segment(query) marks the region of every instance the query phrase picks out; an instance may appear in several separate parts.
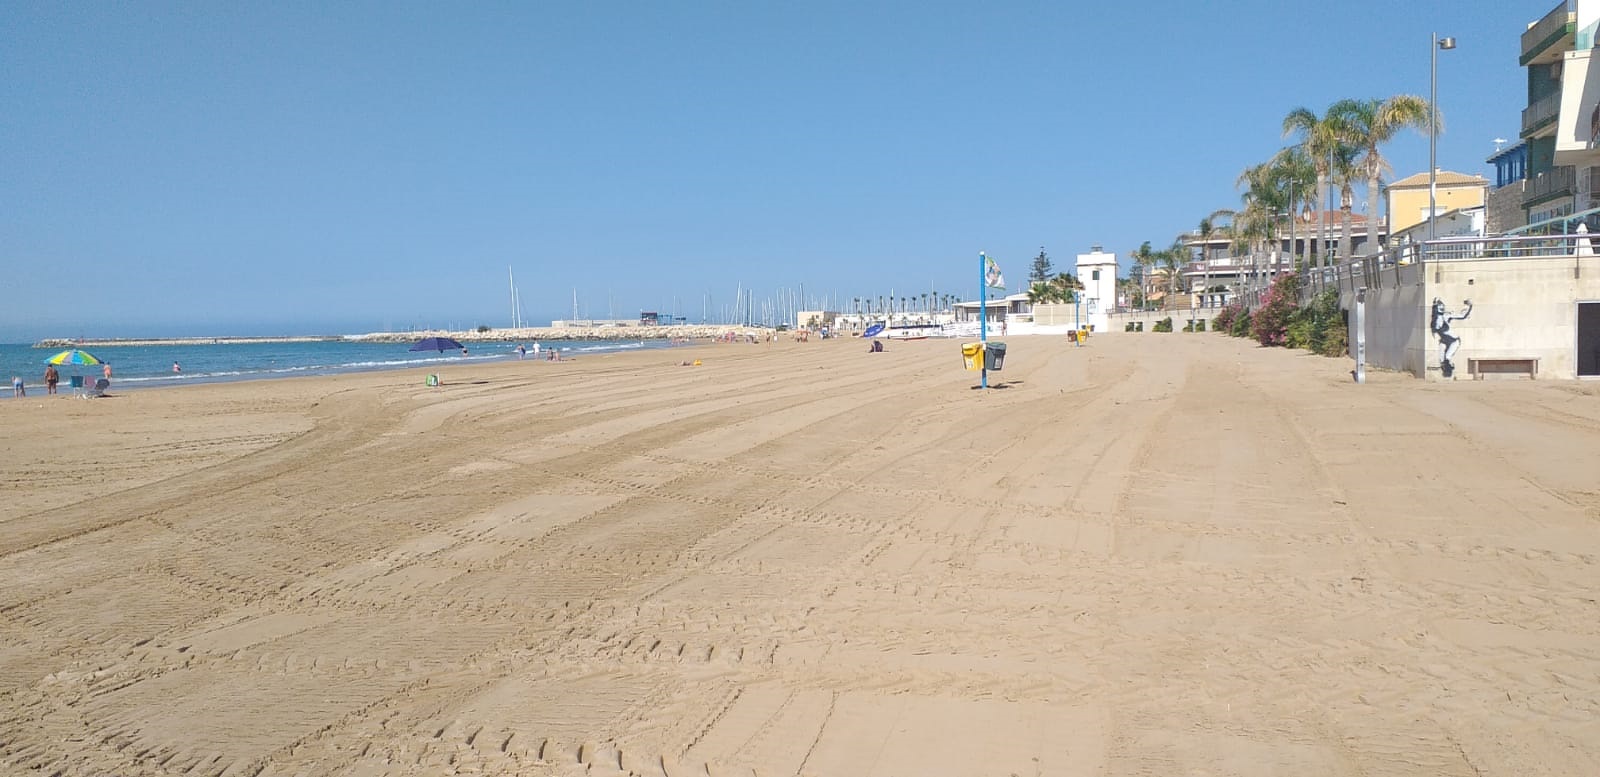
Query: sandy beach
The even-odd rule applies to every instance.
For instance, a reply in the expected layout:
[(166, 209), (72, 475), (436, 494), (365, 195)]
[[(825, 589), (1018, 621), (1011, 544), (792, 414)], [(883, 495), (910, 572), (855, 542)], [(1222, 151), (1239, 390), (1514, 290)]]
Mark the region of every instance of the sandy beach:
[(31, 396), (0, 407), (0, 775), (568, 775), (900, 777), (1330, 775), (1460, 777), (1600, 774), (1600, 383), (1503, 381), (1430, 383), (1385, 373), (1353, 386), (1348, 363), (1212, 335), (1117, 334), (1075, 348), (1060, 338), (1010, 338), (1007, 366), (982, 393), (950, 341), (898, 342), (873, 355), (857, 340), (700, 346), (578, 359), (462, 365), (429, 389), (420, 370), (124, 392), (103, 400)]

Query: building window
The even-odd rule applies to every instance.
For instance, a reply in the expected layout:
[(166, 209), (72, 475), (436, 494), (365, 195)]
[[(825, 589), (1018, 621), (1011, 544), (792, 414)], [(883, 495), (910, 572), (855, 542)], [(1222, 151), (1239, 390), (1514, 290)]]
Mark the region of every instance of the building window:
[(1100, 279), (1100, 270), (1096, 269), (1092, 271), (1092, 280), (1097, 281)]

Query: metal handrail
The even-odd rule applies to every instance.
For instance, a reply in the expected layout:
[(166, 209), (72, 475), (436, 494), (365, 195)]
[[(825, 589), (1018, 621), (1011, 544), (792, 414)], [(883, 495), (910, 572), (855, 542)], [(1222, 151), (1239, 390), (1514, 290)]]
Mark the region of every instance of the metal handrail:
[(1554, 168), (1537, 174), (1527, 179), (1523, 196), (1523, 202), (1527, 202), (1554, 194), (1572, 192), (1575, 186), (1576, 178), (1575, 168), (1564, 166)]
[(1302, 302), (1323, 289), (1343, 287), (1349, 289), (1401, 283), (1401, 268), (1415, 265), (1425, 268), (1429, 263), (1490, 261), (1510, 259), (1563, 260), (1583, 259), (1594, 260), (1600, 253), (1600, 232), (1547, 235), (1513, 235), (1452, 237), (1393, 246), (1379, 253), (1346, 260), (1328, 268), (1308, 270), (1301, 288)]
[[(1380, 282), (1401, 283), (1400, 268), (1437, 262), (1464, 262), (1515, 259), (1576, 259), (1593, 260), (1600, 256), (1600, 231), (1593, 233), (1573, 233), (1549, 235), (1511, 235), (1450, 237), (1391, 246), (1378, 253), (1342, 260), (1326, 268), (1310, 268), (1303, 271), (1301, 289), (1302, 302), (1321, 290), (1337, 287), (1357, 288), (1361, 286), (1376, 287)], [(1280, 266), (1262, 274), (1263, 287), (1236, 289), (1229, 297), (1250, 307), (1257, 304), (1271, 278), (1289, 269)]]
[(1370, 263), (1379, 269), (1418, 262), (1474, 260), (1553, 258), (1569, 258), (1575, 255), (1593, 256), (1600, 245), (1600, 233), (1569, 233), (1556, 235), (1474, 236), (1452, 237), (1393, 246), (1380, 253), (1342, 262), (1336, 267), (1347, 268)]
[(1561, 95), (1560, 91), (1555, 91), (1536, 100), (1522, 111), (1522, 131), (1525, 133), (1540, 124), (1554, 118), (1559, 114)]

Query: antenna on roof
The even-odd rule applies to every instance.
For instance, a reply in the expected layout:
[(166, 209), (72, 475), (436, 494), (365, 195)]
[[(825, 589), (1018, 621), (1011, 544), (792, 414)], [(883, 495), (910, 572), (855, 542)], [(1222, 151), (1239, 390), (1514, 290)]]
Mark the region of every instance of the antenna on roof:
[(1495, 150), (1496, 152), (1500, 151), (1503, 145), (1508, 142), (1507, 139), (1501, 138), (1496, 138), (1491, 142), (1494, 142), (1496, 146)]

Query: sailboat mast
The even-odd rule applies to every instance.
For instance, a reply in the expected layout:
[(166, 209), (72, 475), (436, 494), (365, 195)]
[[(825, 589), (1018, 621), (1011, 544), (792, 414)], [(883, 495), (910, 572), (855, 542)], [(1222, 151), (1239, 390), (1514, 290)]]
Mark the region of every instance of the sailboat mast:
[(508, 264), (508, 273), (511, 313), (511, 321), (513, 329), (519, 327), (517, 308), (517, 302), (513, 268)]

